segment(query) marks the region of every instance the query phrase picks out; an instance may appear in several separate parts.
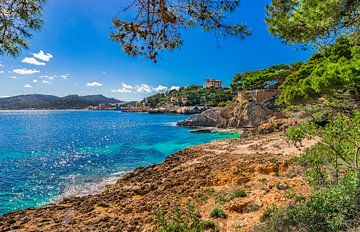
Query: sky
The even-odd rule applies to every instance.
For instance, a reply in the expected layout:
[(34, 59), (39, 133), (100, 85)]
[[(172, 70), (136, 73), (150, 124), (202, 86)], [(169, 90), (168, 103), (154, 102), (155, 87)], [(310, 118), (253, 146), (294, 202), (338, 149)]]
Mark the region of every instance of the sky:
[(240, 8), (229, 17), (230, 22), (245, 22), (252, 31), (252, 35), (244, 40), (228, 37), (220, 40), (220, 49), (217, 45), (215, 35), (211, 32), (203, 32), (197, 28), (189, 29), (182, 34), (184, 44), (181, 48), (162, 54), (156, 64), (151, 61), (141, 57), (130, 57), (124, 54), (119, 44), (110, 40), (109, 36), (113, 30), (111, 22), (113, 18), (121, 14), (121, 9), (129, 4), (129, 0), (49, 0), (44, 9), (44, 23), (40, 31), (33, 32), (33, 36), (29, 41), (29, 49), (25, 50), (16, 58), (0, 55), (0, 97), (4, 97), (25, 94), (47, 94), (61, 96), (72, 94), (86, 95), (95, 94), (101, 94), (123, 100), (139, 100), (152, 94), (181, 86), (188, 86), (194, 84), (203, 85), (207, 77), (223, 80), (224, 86), (229, 86), (233, 77), (236, 73), (260, 69), (276, 64), (289, 64), (294, 62), (307, 60), (314, 51), (309, 50), (305, 51), (292, 46), (288, 46), (269, 34), (265, 21), (265, 7), (269, 0), (240, 0)]

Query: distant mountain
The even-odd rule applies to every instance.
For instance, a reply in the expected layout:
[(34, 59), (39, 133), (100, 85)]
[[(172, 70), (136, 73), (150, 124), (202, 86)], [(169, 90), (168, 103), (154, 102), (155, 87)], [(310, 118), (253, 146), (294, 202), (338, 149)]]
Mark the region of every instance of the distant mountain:
[(113, 98), (108, 98), (102, 95), (92, 95), (84, 96), (74, 95), (70, 95), (63, 97), (59, 97), (50, 95), (32, 94), (30, 95), (21, 95), (12, 97), (0, 98), (0, 110), (10, 110), (33, 109), (81, 109), (86, 107), (92, 105), (115, 103), (122, 103), (124, 102)]

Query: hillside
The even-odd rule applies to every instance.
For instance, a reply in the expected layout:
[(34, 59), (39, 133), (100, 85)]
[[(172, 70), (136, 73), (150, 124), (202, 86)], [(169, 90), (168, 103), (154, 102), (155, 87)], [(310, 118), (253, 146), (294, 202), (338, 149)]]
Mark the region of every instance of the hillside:
[(224, 106), (230, 103), (236, 95), (236, 92), (233, 92), (232, 89), (226, 88), (203, 88), (202, 86), (192, 85), (187, 87), (182, 87), (177, 90), (176, 89), (163, 93), (159, 93), (148, 97), (141, 101), (141, 105), (157, 108), (171, 105), (182, 106)]
[(84, 108), (90, 105), (97, 105), (102, 103), (106, 104), (113, 103), (121, 103), (122, 101), (112, 98), (108, 98), (102, 95), (92, 95), (84, 96), (74, 95), (70, 95), (63, 97), (59, 97), (50, 95), (32, 94), (30, 95), (22, 95), (11, 97), (4, 98), (0, 98), (0, 110), (11, 110), (34, 109), (79, 109)]

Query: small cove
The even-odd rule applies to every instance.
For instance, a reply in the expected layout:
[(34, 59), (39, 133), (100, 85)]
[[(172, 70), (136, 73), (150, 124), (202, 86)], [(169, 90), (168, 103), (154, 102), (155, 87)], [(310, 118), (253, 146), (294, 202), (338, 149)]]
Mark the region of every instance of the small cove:
[(125, 173), (139, 167), (162, 162), (168, 155), (187, 147), (208, 142), (219, 139), (238, 137), (238, 134), (217, 132), (211, 133), (188, 133), (189, 129), (175, 126), (175, 122), (185, 119), (188, 116), (178, 115), (165, 115), (134, 113), (125, 113), (114, 111), (0, 111), (0, 215), (15, 210), (35, 207), (76, 195), (85, 195), (99, 192), (107, 185), (113, 183)]

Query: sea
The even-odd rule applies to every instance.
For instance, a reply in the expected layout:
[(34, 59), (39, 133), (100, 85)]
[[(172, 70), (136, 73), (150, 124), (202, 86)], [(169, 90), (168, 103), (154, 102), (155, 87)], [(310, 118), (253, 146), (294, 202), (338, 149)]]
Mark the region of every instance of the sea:
[(176, 126), (176, 122), (187, 118), (187, 116), (181, 115), (149, 114), (145, 113), (128, 113), (117, 111), (70, 111), (44, 111), (0, 111), (0, 215), (17, 210), (36, 207), (58, 202), (65, 198), (99, 193), (108, 185), (113, 184), (125, 173), (138, 167), (142, 167), (162, 162), (169, 155), (184, 148), (220, 139), (240, 137), (237, 133), (214, 132), (210, 133), (190, 133), (188, 128)]

